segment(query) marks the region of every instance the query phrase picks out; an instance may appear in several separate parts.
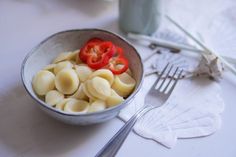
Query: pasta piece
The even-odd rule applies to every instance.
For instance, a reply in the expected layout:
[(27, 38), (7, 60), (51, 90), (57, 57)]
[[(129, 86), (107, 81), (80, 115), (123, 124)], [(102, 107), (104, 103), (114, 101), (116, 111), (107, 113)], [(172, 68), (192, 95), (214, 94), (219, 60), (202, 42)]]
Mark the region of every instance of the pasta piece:
[(76, 59), (76, 63), (79, 64), (83, 63), (79, 57), (77, 55)]
[(116, 92), (118, 94), (123, 97), (127, 97), (133, 90), (135, 86), (136, 82), (131, 76), (126, 73), (123, 73), (120, 75), (115, 76), (115, 80), (112, 86), (112, 87)]
[(84, 93), (86, 93), (84, 94), (90, 98), (90, 100), (94, 100), (98, 99), (94, 97), (89, 91), (87, 87), (87, 83), (89, 82), (86, 81), (83, 86), (82, 88)]
[(54, 82), (55, 80), (55, 75), (51, 72), (44, 70), (42, 70), (38, 72), (34, 77), (32, 83), (33, 88), (37, 95), (41, 96), (45, 95), (48, 91), (53, 90), (55, 86)]
[(89, 102), (90, 104), (94, 102), (96, 99), (90, 99), (89, 97)]
[(57, 64), (56, 65), (54, 69), (54, 73), (56, 74), (62, 70), (65, 69), (72, 69), (73, 65), (71, 62), (67, 61), (62, 61), (64, 62), (61, 62)]
[(59, 89), (57, 90), (64, 94), (72, 94), (78, 89), (79, 85), (79, 80), (76, 73), (73, 69), (65, 69), (61, 70), (56, 76), (55, 81), (56, 88)]
[(72, 60), (68, 61), (71, 63), (73, 68), (76, 66), (76, 62)]
[(73, 52), (62, 52), (64, 53), (60, 53), (53, 61), (53, 63), (58, 63), (62, 61), (71, 60), (73, 60), (74, 59), (76, 54)]
[(96, 100), (92, 103), (91, 104), (89, 107), (89, 108), (88, 112), (92, 113), (90, 112), (96, 112), (100, 111), (105, 110), (106, 106), (106, 105), (105, 101), (100, 100)]
[(107, 97), (99, 93), (93, 88), (91, 80), (87, 80), (89, 81), (86, 81), (86, 86), (89, 93), (94, 97), (98, 99), (105, 100)]
[(74, 99), (72, 98), (67, 98), (65, 99), (64, 99), (57, 103), (55, 108), (59, 110), (64, 111), (64, 107), (65, 105), (68, 101)]
[(113, 74), (110, 70), (106, 69), (100, 69), (95, 71), (90, 75), (89, 79), (91, 79), (97, 76), (101, 77), (107, 80), (110, 84), (111, 86), (113, 83), (114, 79), (114, 75)]
[(71, 59), (69, 60), (76, 61), (74, 62), (78, 63), (77, 60), (77, 58), (80, 58), (76, 56), (78, 56), (78, 54), (80, 51), (80, 49), (77, 50), (73, 51), (71, 55)]
[(109, 83), (106, 79), (99, 77), (93, 77), (95, 78), (91, 79), (91, 85), (94, 90), (95, 91), (90, 91), (92, 94), (92, 92), (95, 93), (93, 94), (98, 93), (100, 97), (99, 98), (103, 100), (104, 100), (109, 96), (111, 95), (111, 87)]
[(83, 100), (88, 100), (88, 96), (84, 93), (83, 88), (84, 84), (82, 83), (81, 83), (77, 91), (71, 96), (69, 97)]
[(76, 65), (75, 68), (75, 70), (81, 82), (82, 81), (83, 82), (87, 80), (90, 75), (92, 74), (93, 70), (86, 65)]
[(89, 103), (85, 101), (81, 100), (71, 99), (73, 100), (70, 100), (66, 103), (64, 107), (64, 111), (70, 113), (87, 113), (89, 108)]
[(54, 106), (59, 102), (64, 99), (64, 95), (56, 90), (52, 90), (48, 92), (47, 93), (45, 97), (45, 101), (48, 105), (53, 106)]
[(111, 96), (108, 97), (106, 101), (106, 103), (108, 107), (112, 107), (121, 103), (124, 101), (124, 98), (119, 95), (112, 89), (111, 92)]
[(56, 65), (57, 64), (50, 64), (46, 66), (42, 69), (45, 70), (49, 70), (47, 71), (53, 72)]

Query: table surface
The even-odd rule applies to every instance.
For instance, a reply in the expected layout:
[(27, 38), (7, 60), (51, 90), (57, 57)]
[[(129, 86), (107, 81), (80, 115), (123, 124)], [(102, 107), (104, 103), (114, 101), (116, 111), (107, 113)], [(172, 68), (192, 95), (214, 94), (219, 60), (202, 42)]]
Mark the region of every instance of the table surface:
[[(80, 127), (63, 124), (49, 117), (38, 109), (31, 98), (27, 94), (22, 85), (20, 77), (20, 69), (22, 61), (27, 53), (42, 40), (48, 36), (59, 31), (70, 29), (85, 28), (100, 28), (105, 29), (119, 33), (118, 24), (118, 12), (117, 1), (111, 1), (95, 0), (91, 1), (81, 0), (70, 0), (66, 1), (54, 0), (49, 1), (27, 0), (0, 0), (0, 41), (1, 45), (0, 70), (1, 74), (0, 83), (0, 156), (9, 157), (54, 157), (60, 157), (65, 156), (69, 157), (80, 156), (87, 157), (94, 156), (97, 151), (110, 139), (123, 124), (120, 120), (114, 119), (105, 123), (93, 126)], [(144, 139), (131, 132), (118, 154), (117, 157), (131, 156), (142, 157), (147, 155), (150, 157), (158, 156), (165, 157), (175, 156), (188, 157), (212, 156), (217, 157), (236, 157), (236, 146), (236, 126), (234, 121), (236, 118), (236, 107), (234, 97), (236, 94), (236, 78), (231, 74), (226, 72), (223, 79), (220, 83), (223, 92), (222, 93), (226, 105), (225, 110), (222, 115), (222, 128), (212, 135), (204, 138), (200, 138), (179, 140), (175, 148), (168, 149), (153, 141)], [(222, 1), (218, 0), (199, 1), (195, 0), (185, 0), (178, 2), (175, 0), (171, 0), (169, 5), (173, 9), (168, 12), (178, 19), (181, 17), (174, 13), (173, 8), (177, 9), (182, 8), (185, 13), (191, 10), (191, 5), (193, 10), (198, 5), (207, 7), (209, 3), (220, 5)], [(224, 5), (230, 5), (234, 1), (224, 1)], [(199, 8), (204, 12), (204, 7)], [(187, 22), (186, 26), (191, 27)], [(187, 6), (182, 4), (188, 3)], [(190, 24), (192, 22), (187, 20)]]

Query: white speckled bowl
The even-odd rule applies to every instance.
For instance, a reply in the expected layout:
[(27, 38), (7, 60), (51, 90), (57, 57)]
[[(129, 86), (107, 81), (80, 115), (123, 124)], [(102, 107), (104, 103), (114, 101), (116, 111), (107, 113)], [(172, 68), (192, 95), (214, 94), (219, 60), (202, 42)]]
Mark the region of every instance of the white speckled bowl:
[[(81, 29), (79, 30), (70, 30), (57, 33), (49, 37), (43, 41), (30, 52), (25, 58), (22, 64), (21, 75), (23, 83), (25, 88), (29, 94), (37, 103), (40, 108), (48, 114), (53, 117), (57, 119), (66, 123), (80, 125), (86, 125), (103, 122), (110, 119), (116, 117), (119, 111), (127, 105), (128, 105), (135, 95), (140, 89), (143, 78), (143, 65), (140, 56), (134, 47), (124, 39), (117, 35), (113, 33), (104, 30), (94, 29)], [(124, 49), (126, 53), (125, 54), (129, 61), (129, 66), (137, 83), (134, 91), (123, 103), (111, 108), (105, 110), (100, 112), (91, 113), (74, 115), (56, 110), (48, 105), (37, 97), (32, 88), (32, 79), (35, 74), (45, 66), (51, 63), (51, 62), (58, 54), (62, 52), (75, 50), (81, 48), (82, 44), (92, 37), (97, 37), (101, 38), (105, 40), (109, 40), (113, 42)]]

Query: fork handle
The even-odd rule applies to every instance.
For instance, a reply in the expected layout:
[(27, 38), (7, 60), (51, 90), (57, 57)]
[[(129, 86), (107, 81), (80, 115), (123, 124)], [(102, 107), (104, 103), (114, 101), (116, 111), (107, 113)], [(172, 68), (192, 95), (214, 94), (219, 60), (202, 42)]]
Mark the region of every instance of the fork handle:
[(132, 129), (136, 121), (143, 115), (152, 109), (154, 108), (151, 106), (144, 106), (135, 113), (125, 124), (109, 141), (96, 155), (95, 157), (114, 157), (117, 153), (125, 140)]

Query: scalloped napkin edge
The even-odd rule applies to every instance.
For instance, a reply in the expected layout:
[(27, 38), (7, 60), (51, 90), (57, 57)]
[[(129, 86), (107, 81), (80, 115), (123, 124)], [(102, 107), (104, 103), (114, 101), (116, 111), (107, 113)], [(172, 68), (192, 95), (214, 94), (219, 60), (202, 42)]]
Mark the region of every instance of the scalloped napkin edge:
[[(173, 148), (177, 144), (177, 139), (186, 138), (202, 137), (210, 135), (217, 131), (221, 126), (221, 114), (224, 109), (224, 102), (220, 95), (221, 89), (218, 83), (204, 78), (193, 79), (183, 80), (179, 81), (178, 85), (168, 101), (164, 105), (159, 108), (152, 110), (146, 114), (135, 124), (134, 131), (139, 135), (144, 138), (151, 139), (169, 148)], [(123, 109), (119, 115), (119, 118), (124, 121), (126, 121), (134, 114), (137, 109), (143, 105), (145, 95), (152, 84), (157, 77), (150, 76), (145, 78), (141, 91), (137, 94), (133, 102)]]

